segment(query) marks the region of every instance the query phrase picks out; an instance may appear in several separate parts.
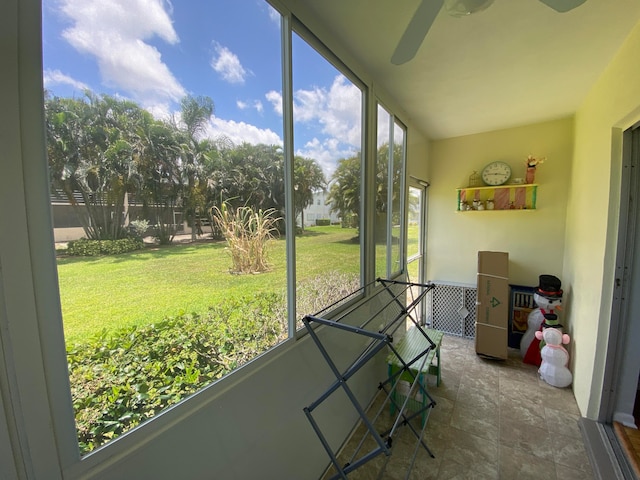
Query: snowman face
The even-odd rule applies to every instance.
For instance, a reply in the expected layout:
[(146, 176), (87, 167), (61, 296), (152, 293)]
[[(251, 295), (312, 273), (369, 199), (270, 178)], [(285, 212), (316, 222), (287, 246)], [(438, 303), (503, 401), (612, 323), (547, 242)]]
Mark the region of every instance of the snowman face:
[(543, 338), (546, 344), (553, 345), (562, 345), (563, 335), (560, 329), (553, 328), (546, 328), (543, 332)]
[(551, 298), (545, 297), (535, 293), (534, 295), (534, 299), (537, 305), (541, 308), (546, 310), (550, 310), (562, 304), (562, 297), (555, 298)]

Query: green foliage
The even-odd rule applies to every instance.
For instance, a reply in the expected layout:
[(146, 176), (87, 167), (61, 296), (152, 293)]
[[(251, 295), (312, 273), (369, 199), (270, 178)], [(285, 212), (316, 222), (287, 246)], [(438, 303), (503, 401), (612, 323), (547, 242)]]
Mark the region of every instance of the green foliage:
[(131, 225), (133, 235), (137, 238), (142, 238), (145, 234), (148, 229), (150, 224), (149, 221), (142, 219), (138, 219), (130, 222), (130, 227)]
[(297, 303), (297, 328), (302, 328), (303, 325), (301, 321), (302, 317), (308, 314), (313, 315), (337, 307), (342, 299), (348, 301), (353, 299), (352, 293), (357, 291), (360, 287), (359, 274), (349, 274), (336, 271), (329, 271), (312, 278), (305, 279), (299, 282), (296, 287)]
[(139, 238), (126, 238), (117, 240), (95, 240), (81, 239), (69, 242), (66, 254), (73, 256), (90, 256), (113, 255), (139, 250), (144, 248), (144, 242)]
[[(284, 241), (274, 239), (269, 249), (270, 271), (259, 275), (229, 275), (230, 259), (224, 242), (212, 242), (153, 247), (116, 256), (88, 257), (58, 256), (57, 261), (65, 337), (69, 341), (83, 340), (106, 328), (113, 330), (129, 326), (148, 324), (166, 316), (175, 316), (184, 311), (205, 312), (210, 305), (222, 302), (225, 298), (241, 296), (247, 292), (283, 291), (286, 284), (286, 253)], [(358, 232), (337, 227), (314, 227), (307, 228), (307, 233), (296, 240), (296, 253), (304, 268), (298, 269), (297, 282), (320, 275), (326, 271), (338, 271), (357, 275), (359, 271), (359, 245), (351, 241)]]
[[(337, 167), (333, 175), (327, 203), (331, 204), (331, 212), (337, 212), (343, 218), (343, 225), (352, 227), (358, 225), (361, 205), (361, 155), (359, 151), (352, 157), (339, 160)], [(378, 147), (376, 163), (376, 174), (375, 201), (377, 214), (399, 211), (400, 190), (404, 153), (402, 144), (394, 144), (392, 153), (387, 142)], [(389, 183), (389, 161), (392, 161), (392, 179)], [(388, 194), (389, 188), (392, 188), (391, 196), (392, 206), (387, 205), (389, 201)]]
[(331, 223), (330, 219), (316, 219), (315, 224), (316, 222), (316, 226), (329, 226)]
[(80, 217), (86, 236), (91, 239), (117, 239), (126, 237), (123, 215), (126, 193), (133, 191), (139, 174), (135, 159), (139, 157), (140, 140), (136, 133), (137, 127), (149, 114), (133, 102), (105, 95), (99, 96), (86, 91), (84, 98), (45, 98), (47, 149), (52, 187), (73, 205), (77, 205), (76, 195), (81, 196), (85, 214)]
[(313, 159), (296, 156), (294, 159), (294, 207), (296, 219), (299, 215), (301, 219), (301, 227), (304, 231), (304, 209), (312, 203), (314, 191), (325, 188), (326, 183), (322, 169)]
[(163, 409), (178, 402), (213, 381), (222, 377), (286, 338), (285, 297), (274, 292), (230, 299), (202, 314), (185, 314), (146, 326), (125, 328), (112, 334), (103, 333), (87, 342), (68, 345), (67, 354), (79, 442), (82, 452), (88, 452), (150, 418)]

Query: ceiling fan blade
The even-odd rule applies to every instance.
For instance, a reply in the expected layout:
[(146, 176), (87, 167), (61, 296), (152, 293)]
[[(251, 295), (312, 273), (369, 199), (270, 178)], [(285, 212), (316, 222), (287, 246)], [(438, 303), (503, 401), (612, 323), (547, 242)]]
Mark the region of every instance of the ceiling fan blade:
[(422, 0), (408, 25), (397, 46), (391, 58), (391, 62), (395, 65), (400, 65), (405, 63), (413, 58), (417, 52), (428, 32), (436, 17), (443, 6), (444, 0)]
[(563, 13), (567, 12), (583, 4), (587, 0), (538, 0), (558, 12)]

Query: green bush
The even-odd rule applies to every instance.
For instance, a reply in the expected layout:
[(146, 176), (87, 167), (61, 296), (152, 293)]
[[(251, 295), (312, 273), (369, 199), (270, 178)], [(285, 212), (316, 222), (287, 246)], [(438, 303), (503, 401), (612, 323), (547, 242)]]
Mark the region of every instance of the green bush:
[(297, 328), (303, 328), (302, 317), (305, 315), (313, 315), (319, 312), (325, 313), (325, 309), (331, 305), (337, 307), (342, 299), (351, 300), (353, 297), (349, 295), (359, 290), (360, 286), (359, 275), (342, 273), (335, 271), (329, 271), (310, 279), (298, 282), (296, 287), (297, 301)]
[(331, 222), (330, 219), (317, 219), (315, 220), (316, 226), (330, 226)]
[(220, 378), (286, 338), (287, 334), (284, 296), (272, 293), (234, 299), (213, 307), (204, 314), (185, 314), (147, 326), (127, 328), (110, 335), (102, 334), (86, 342), (68, 345), (67, 354), (79, 444), (82, 452), (86, 453), (140, 424), (165, 408), (178, 402), (213, 381)]
[(139, 238), (141, 239), (145, 236), (148, 229), (150, 225), (149, 221), (145, 219), (137, 219), (130, 222), (130, 230), (135, 238)]
[(144, 248), (144, 244), (141, 238), (127, 238), (115, 240), (89, 240), (84, 238), (79, 240), (69, 242), (66, 254), (74, 256), (90, 256), (111, 255), (124, 253), (137, 250)]

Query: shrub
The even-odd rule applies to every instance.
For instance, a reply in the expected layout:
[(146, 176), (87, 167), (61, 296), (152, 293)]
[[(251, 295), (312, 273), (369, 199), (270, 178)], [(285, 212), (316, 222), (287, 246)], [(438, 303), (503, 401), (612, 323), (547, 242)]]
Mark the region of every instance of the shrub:
[(130, 222), (131, 231), (135, 238), (143, 238), (145, 235), (150, 225), (149, 221), (142, 219), (138, 219)]
[(330, 219), (317, 219), (315, 220), (316, 226), (328, 226), (331, 224)]
[(89, 240), (84, 238), (79, 240), (69, 242), (66, 254), (74, 256), (90, 256), (111, 255), (124, 253), (137, 250), (144, 248), (144, 244), (141, 238), (129, 238), (114, 240)]
[(258, 273), (268, 271), (267, 254), (268, 243), (273, 237), (273, 233), (277, 231), (277, 223), (279, 219), (275, 217), (276, 209), (259, 210), (255, 211), (250, 206), (242, 206), (233, 210), (226, 202), (220, 207), (213, 207), (213, 217), (216, 224), (221, 231), (227, 243), (228, 249), (232, 259), (232, 273)]
[(303, 324), (301, 320), (303, 316), (316, 314), (320, 312), (324, 313), (324, 310), (331, 305), (338, 306), (341, 299), (349, 300), (352, 298), (350, 294), (357, 291), (360, 287), (360, 282), (358, 274), (348, 274), (332, 271), (298, 283), (296, 287), (297, 301), (297, 317), (298, 319), (297, 328), (301, 328)]
[(163, 409), (178, 402), (213, 381), (220, 378), (286, 338), (286, 321), (284, 296), (272, 293), (234, 299), (213, 307), (204, 314), (186, 314), (166, 319), (151, 325), (123, 329), (112, 334), (104, 333), (86, 342), (69, 345), (67, 350), (72, 396), (75, 412), (78, 437), (81, 451), (85, 453), (118, 436), (150, 418)]

